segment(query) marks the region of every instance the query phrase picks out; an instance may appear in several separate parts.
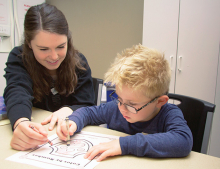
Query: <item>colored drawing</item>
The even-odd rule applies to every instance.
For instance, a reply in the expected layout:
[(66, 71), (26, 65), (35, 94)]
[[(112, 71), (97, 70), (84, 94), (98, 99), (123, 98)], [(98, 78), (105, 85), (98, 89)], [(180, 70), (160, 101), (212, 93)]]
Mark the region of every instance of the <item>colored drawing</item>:
[(37, 166), (41, 168), (51, 168), (55, 169), (66, 168), (77, 169), (82, 168), (86, 169), (93, 168), (99, 163), (95, 159), (91, 160), (84, 159), (84, 156), (89, 149), (94, 145), (96, 145), (103, 142), (108, 142), (110, 141), (118, 138), (117, 136), (113, 136), (95, 133), (89, 132), (80, 132), (71, 137), (70, 146), (67, 146), (66, 142), (60, 140), (56, 134), (48, 138), (53, 142), (53, 145), (47, 144), (42, 145), (33, 150), (29, 151), (22, 151), (17, 153), (12, 156), (8, 157), (7, 160), (15, 161), (16, 162), (25, 163), (31, 165)]

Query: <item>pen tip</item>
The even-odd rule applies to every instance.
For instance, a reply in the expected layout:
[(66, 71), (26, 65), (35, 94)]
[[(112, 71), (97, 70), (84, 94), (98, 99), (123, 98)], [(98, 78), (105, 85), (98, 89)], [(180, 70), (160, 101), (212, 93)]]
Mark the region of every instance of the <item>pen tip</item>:
[(53, 144), (49, 139), (48, 143), (52, 146)]

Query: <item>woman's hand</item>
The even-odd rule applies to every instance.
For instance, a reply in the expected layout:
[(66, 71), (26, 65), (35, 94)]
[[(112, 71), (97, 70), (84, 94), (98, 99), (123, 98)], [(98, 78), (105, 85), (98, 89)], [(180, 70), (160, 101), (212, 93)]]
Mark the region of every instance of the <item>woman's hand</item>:
[[(17, 120), (14, 126), (17, 126), (14, 131), (13, 134), (10, 145), (14, 149), (23, 151), (26, 150), (34, 148), (39, 145), (47, 143), (48, 138), (47, 137), (48, 134), (45, 128), (40, 124), (29, 121), (23, 121), (24, 120), (29, 120), (26, 118), (21, 118)], [(38, 133), (29, 127), (29, 125), (32, 125), (40, 132)], [(21, 122), (22, 120), (23, 122)]]
[(98, 155), (101, 154), (97, 159), (98, 162), (103, 160), (104, 159), (109, 156), (121, 155), (122, 153), (119, 141), (119, 139), (115, 140), (109, 142), (101, 143), (98, 145), (94, 146), (85, 154), (84, 158), (89, 159), (87, 160), (92, 160), (94, 158)]
[[(57, 126), (57, 130), (56, 132), (58, 136), (61, 140), (67, 141), (67, 138), (68, 132), (66, 124), (66, 120), (64, 120), (60, 119), (58, 122)], [(70, 120), (69, 121), (69, 134), (70, 136), (74, 134), (77, 129), (77, 126), (75, 122)]]
[(50, 131), (54, 129), (55, 125), (58, 121), (58, 120), (63, 119), (64, 119), (68, 116), (72, 114), (73, 110), (71, 108), (67, 107), (64, 107), (54, 112), (49, 116), (42, 121), (41, 123), (42, 125), (46, 125), (46, 124), (50, 123), (49, 125), (49, 129)]

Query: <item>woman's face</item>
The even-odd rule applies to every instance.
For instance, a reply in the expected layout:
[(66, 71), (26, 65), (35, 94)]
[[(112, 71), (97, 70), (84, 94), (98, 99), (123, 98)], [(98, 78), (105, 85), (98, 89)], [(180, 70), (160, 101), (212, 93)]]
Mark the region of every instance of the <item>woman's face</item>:
[(35, 57), (38, 62), (42, 65), (50, 71), (48, 72), (52, 75), (54, 75), (56, 74), (56, 70), (60, 65), (65, 58), (66, 57), (67, 49), (67, 36), (48, 32), (46, 31), (40, 31), (30, 43), (30, 47), (33, 51)]

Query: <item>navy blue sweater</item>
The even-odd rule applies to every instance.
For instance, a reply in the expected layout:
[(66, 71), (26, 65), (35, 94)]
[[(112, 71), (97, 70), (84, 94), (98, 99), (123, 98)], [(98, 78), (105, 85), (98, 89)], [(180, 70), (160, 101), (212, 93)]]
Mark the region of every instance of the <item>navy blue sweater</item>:
[[(117, 105), (113, 102), (107, 102), (106, 104), (102, 104), (99, 106), (86, 107), (78, 109), (69, 116), (70, 120), (73, 120), (77, 125), (77, 132), (81, 131), (82, 128), (87, 125), (93, 125), (108, 124), (109, 128), (115, 130), (126, 133), (132, 136), (120, 137), (119, 139), (122, 152), (122, 155), (126, 155), (131, 154), (137, 156), (160, 157), (183, 157), (188, 155), (191, 151), (193, 143), (193, 139), (192, 134), (186, 122), (180, 109), (175, 105), (167, 103), (163, 106), (158, 114), (154, 118), (149, 121), (143, 122), (130, 123), (125, 120), (119, 110)], [(148, 133), (147, 135), (142, 133)]]

